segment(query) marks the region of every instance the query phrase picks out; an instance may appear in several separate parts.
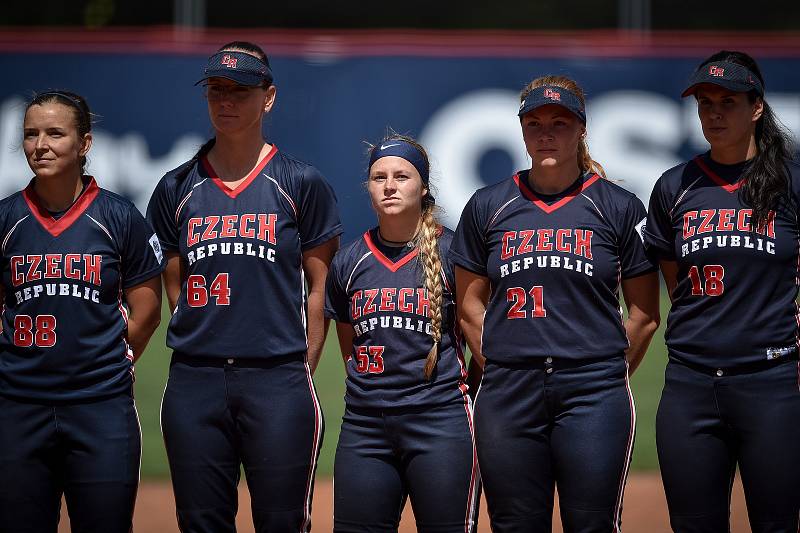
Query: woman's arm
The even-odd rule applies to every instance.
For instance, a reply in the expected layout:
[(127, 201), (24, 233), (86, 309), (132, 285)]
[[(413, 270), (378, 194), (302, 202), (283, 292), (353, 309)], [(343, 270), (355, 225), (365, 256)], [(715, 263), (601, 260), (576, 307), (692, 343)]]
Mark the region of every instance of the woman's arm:
[(125, 298), (128, 310), (127, 340), (133, 351), (134, 362), (142, 355), (148, 342), (160, 323), (162, 294), (161, 279), (158, 275), (148, 280), (125, 290)]
[(657, 271), (621, 281), (623, 294), (628, 311), (628, 317), (624, 324), (625, 329), (629, 342), (629, 348), (625, 351), (628, 362), (632, 374), (642, 361), (648, 346), (660, 322), (659, 299), (659, 284)]
[(355, 337), (355, 331), (351, 323), (336, 322), (336, 329), (342, 358), (346, 365), (347, 360), (351, 357), (353, 348), (353, 341)]
[(482, 353), (481, 338), (483, 327), (483, 322), (490, 291), (490, 283), (487, 277), (481, 276), (456, 265), (455, 269), (456, 285), (456, 303), (459, 326), (464, 333), (473, 358), (482, 370), (485, 360)]
[(175, 312), (183, 281), (185, 277), (183, 262), (180, 256), (177, 252), (166, 252), (166, 259), (167, 263), (165, 269), (162, 274), (163, 277), (164, 287), (167, 297), (171, 313)]
[(325, 289), (328, 270), (334, 255), (339, 247), (339, 236), (303, 252), (303, 268), (308, 286), (308, 306), (307, 329), (308, 349), (307, 358), (310, 369), (313, 375), (319, 362), (324, 344), (330, 320), (324, 317)]
[(677, 285), (678, 266), (676, 261), (664, 260), (660, 260), (660, 267), (665, 283), (670, 301), (672, 301), (674, 291)]

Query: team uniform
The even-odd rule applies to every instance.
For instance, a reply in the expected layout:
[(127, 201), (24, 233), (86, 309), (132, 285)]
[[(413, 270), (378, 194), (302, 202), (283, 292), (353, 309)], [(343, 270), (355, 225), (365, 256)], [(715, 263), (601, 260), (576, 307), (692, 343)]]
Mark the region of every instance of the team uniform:
[(301, 254), (341, 234), (334, 193), (316, 169), (277, 151), (275, 146), (236, 189), (231, 190), (220, 180), (205, 157), (168, 173), (157, 186), (147, 212), (165, 250), (179, 254), (185, 265), (187, 278), (183, 280), (179, 300), (169, 325), (167, 343), (174, 351), (162, 407), (162, 429), (169, 459), (181, 531), (234, 531), (240, 462), (245, 468), (256, 531), (309, 531), (314, 472), (323, 434), (322, 414), (306, 360), (305, 297)]
[(617, 531), (620, 526), (622, 497), (633, 446), (635, 414), (624, 353), (628, 346), (619, 300), (620, 280), (654, 272), (654, 265), (646, 258), (639, 231), (646, 215), (642, 204), (634, 195), (593, 173), (584, 173), (562, 194), (545, 196), (531, 191), (526, 170), (509, 179), (477, 191), (464, 208), (450, 253), (454, 264), (490, 280), (491, 290), (483, 324), (482, 351), (487, 363), (476, 401), (475, 421), (478, 452), (493, 531), (551, 531), (554, 486), (557, 482), (562, 519), (566, 532)]
[(797, 207), (800, 196), (800, 166), (790, 163), (792, 205), (782, 204), (770, 214), (767, 225), (755, 229), (751, 223), (752, 212), (740, 199), (741, 176), (746, 164), (726, 165), (715, 163), (707, 153), (663, 173), (653, 189), (645, 235), (646, 243), (663, 259), (677, 262), (678, 274), (665, 336), (669, 355), (664, 389), (657, 417), (657, 439), (659, 458), (673, 529), (678, 532), (728, 531), (730, 489), (737, 464), (741, 474), (753, 532), (797, 532), (800, 507), (800, 459), (794, 451), (800, 449), (800, 369), (797, 363), (800, 321), (797, 304), (800, 258)]
[(65, 495), (73, 531), (126, 533), (130, 531), (139, 475), (141, 437), (133, 396), (133, 354), (126, 340), (127, 318), (123, 292), (160, 274), (163, 268), (162, 255), (154, 231), (130, 201), (98, 187), (92, 177), (84, 177), (84, 191), (66, 212), (53, 214), (43, 206), (31, 183), (26, 189), (0, 201), (0, 225), (4, 298), (0, 339), (0, 531), (56, 531), (61, 497)]
[(397, 531), (406, 496), (410, 496), (419, 532), (474, 532), (480, 481), (472, 429), (471, 403), (465, 382), (467, 374), (463, 353), (464, 342), (455, 321), (453, 264), (446, 260), (453, 233), (445, 228), (437, 240), (442, 260), (442, 332), (437, 366), (429, 381), (425, 379), (424, 366), (431, 344), (428, 293), (422, 282), (422, 266), (417, 259), (418, 247), (389, 247), (380, 242), (375, 228), (336, 253), (327, 281), (326, 316), (354, 327), (354, 345), (345, 365), (347, 371), (345, 409), (335, 460), (334, 530), (338, 532), (373, 531)]

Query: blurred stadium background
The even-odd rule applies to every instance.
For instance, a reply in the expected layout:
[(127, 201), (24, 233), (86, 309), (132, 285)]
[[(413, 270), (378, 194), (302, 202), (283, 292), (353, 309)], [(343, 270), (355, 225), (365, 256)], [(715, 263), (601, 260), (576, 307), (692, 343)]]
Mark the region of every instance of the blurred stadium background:
[[(550, 72), (574, 77), (588, 93), (589, 149), (612, 177), (647, 201), (652, 184), (662, 171), (706, 148), (692, 101), (680, 101), (679, 94), (697, 61), (722, 48), (745, 50), (758, 58), (767, 79), (767, 97), (787, 127), (800, 137), (800, 2), (770, 1), (746, 8), (730, 2), (664, 1), (654, 0), (450, 2), (405, 1), (400, 3), (303, 1), (277, 5), (271, 2), (207, 1), (41, 0), (0, 10), (0, 193), (4, 196), (25, 186), (31, 175), (19, 148), (24, 102), (36, 91), (55, 88), (71, 89), (86, 96), (97, 118), (89, 168), (101, 185), (131, 197), (143, 211), (160, 175), (189, 158), (211, 131), (201, 90), (192, 84), (200, 77), (205, 58), (224, 42), (241, 38), (259, 43), (269, 54), (278, 88), (277, 105), (265, 126), (265, 136), (280, 148), (316, 165), (335, 186), (347, 240), (355, 238), (375, 221), (361, 187), (365, 168), (364, 141), (378, 140), (388, 127), (419, 137), (432, 153), (438, 198), (447, 211), (446, 223), (454, 228), (464, 202), (477, 187), (500, 180), (528, 164), (516, 117), (518, 91), (532, 78)], [(164, 344), (167, 314), (136, 370), (136, 390), (144, 437), (142, 476), (155, 479), (169, 476), (157, 417), (170, 355)], [(633, 469), (655, 469), (654, 421), (666, 360), (662, 327), (633, 383), (639, 419)], [(328, 421), (319, 474), (329, 475), (343, 407), (343, 368), (332, 336), (315, 379)]]

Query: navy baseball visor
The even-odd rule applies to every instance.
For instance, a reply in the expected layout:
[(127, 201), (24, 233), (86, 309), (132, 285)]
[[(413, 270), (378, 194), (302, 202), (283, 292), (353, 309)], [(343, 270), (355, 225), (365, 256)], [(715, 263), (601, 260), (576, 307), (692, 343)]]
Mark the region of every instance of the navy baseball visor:
[[(424, 156), (417, 147), (401, 139), (389, 139), (376, 146), (371, 150), (368, 168), (371, 168), (374, 163), (379, 159), (389, 156), (395, 156), (404, 159), (414, 166), (419, 173), (423, 184), (426, 188), (430, 189), (429, 183), (430, 179), (428, 171), (428, 166)], [(432, 203), (436, 202), (429, 189), (426, 199)]]
[(534, 89), (528, 94), (520, 105), (518, 116), (521, 117), (527, 113), (545, 105), (554, 104), (562, 106), (578, 117), (582, 123), (586, 124), (586, 116), (584, 107), (578, 96), (574, 93), (564, 88), (555, 86), (542, 86)]
[(204, 71), (204, 76), (195, 85), (199, 84), (212, 77), (220, 77), (229, 79), (241, 85), (254, 87), (264, 83), (268, 85), (272, 84), (273, 78), (268, 62), (263, 61), (257, 57), (248, 53), (236, 51), (224, 51), (213, 54), (209, 59)]
[(721, 61), (706, 64), (697, 69), (691, 78), (689, 87), (682, 92), (681, 96), (685, 97), (696, 93), (699, 85), (706, 83), (717, 85), (734, 92), (744, 92), (755, 91), (758, 95), (763, 97), (764, 93), (763, 85), (757, 76), (745, 66), (731, 62)]

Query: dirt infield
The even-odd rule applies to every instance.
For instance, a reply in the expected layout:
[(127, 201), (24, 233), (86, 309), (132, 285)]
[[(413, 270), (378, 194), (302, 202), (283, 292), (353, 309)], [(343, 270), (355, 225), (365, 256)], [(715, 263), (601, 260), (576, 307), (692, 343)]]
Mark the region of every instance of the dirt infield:
[[(631, 474), (626, 488), (623, 521), (624, 530), (631, 533), (669, 533), (666, 504), (659, 476), (655, 474)], [(134, 530), (138, 533), (177, 533), (174, 502), (170, 486), (166, 483), (145, 482), (140, 487), (135, 515)], [(314, 532), (328, 532), (332, 530), (332, 481), (324, 478), (317, 480), (312, 518)], [(745, 533), (749, 530), (741, 487), (737, 481), (733, 494), (732, 533)], [(249, 497), (243, 482), (240, 491), (240, 512), (236, 522), (240, 533), (252, 533), (253, 529), (249, 508)], [(400, 533), (411, 533), (415, 531), (412, 511), (407, 504), (400, 529)], [(485, 506), (482, 502), (479, 531), (489, 533), (489, 529)], [(69, 533), (67, 513), (62, 506), (62, 520), (58, 533)], [(557, 511), (554, 531), (561, 531)]]

